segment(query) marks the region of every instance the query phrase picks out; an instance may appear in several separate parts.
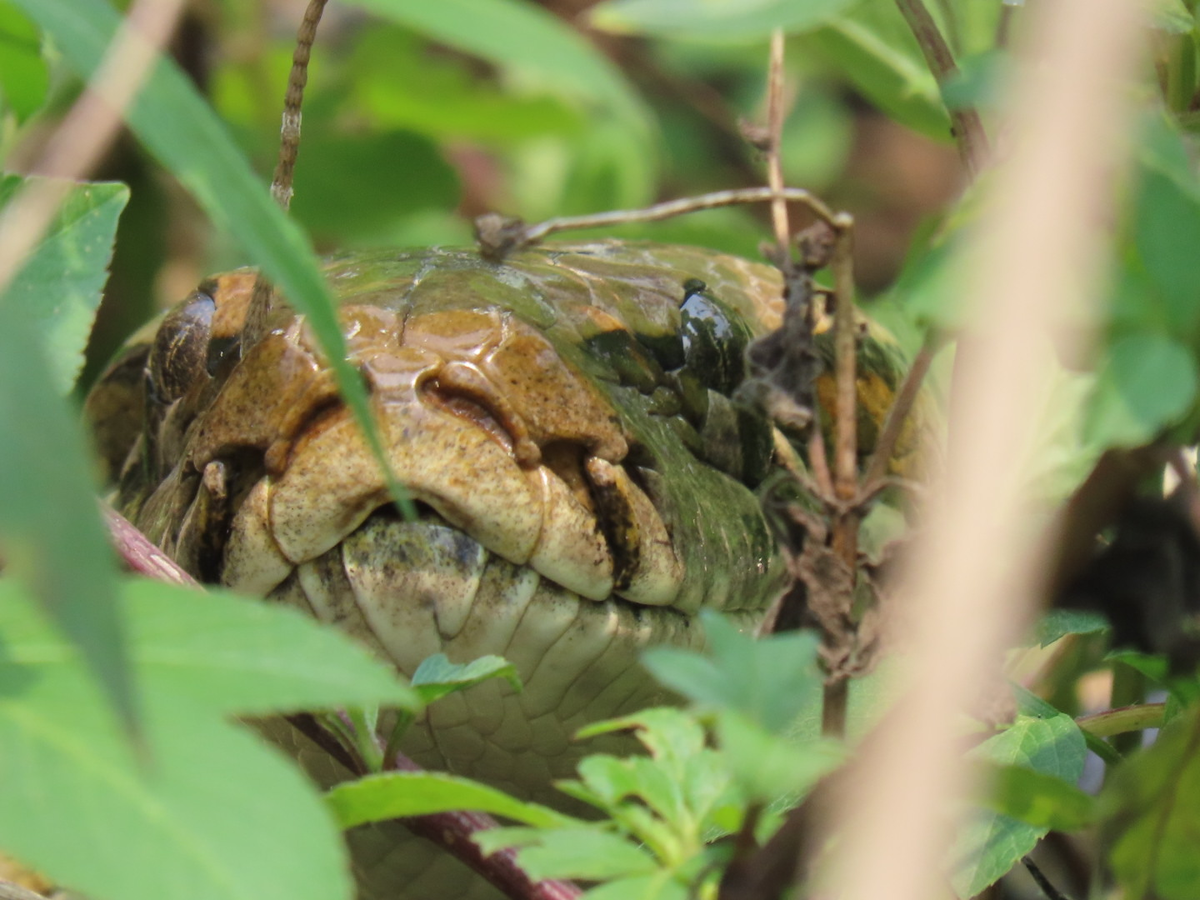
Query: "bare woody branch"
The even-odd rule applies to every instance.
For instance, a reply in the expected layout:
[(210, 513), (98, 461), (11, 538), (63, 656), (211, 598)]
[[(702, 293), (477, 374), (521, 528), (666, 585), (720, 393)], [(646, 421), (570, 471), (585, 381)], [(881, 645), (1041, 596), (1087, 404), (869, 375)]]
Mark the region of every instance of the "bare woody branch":
[[(920, 47), (928, 67), (941, 87), (959, 72), (951, 50), (922, 0), (896, 0), (899, 9)], [(955, 108), (949, 110), (954, 135), (964, 167), (971, 177), (976, 176), (984, 165), (988, 151), (987, 137), (978, 111), (973, 108)]]

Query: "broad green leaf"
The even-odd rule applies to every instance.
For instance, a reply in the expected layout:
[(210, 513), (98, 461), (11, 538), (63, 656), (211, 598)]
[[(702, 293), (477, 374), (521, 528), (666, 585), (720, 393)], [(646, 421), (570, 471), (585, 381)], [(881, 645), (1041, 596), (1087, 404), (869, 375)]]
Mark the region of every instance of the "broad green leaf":
[(668, 38), (704, 38), (726, 40), (766, 40), (777, 27), (790, 34), (814, 28), (841, 12), (857, 0), (708, 0), (698, 3), (693, 0), (608, 0), (590, 9), (589, 19), (593, 26), (616, 33), (649, 35)]
[[(1001, 766), (1019, 766), (1072, 783), (1080, 777), (1085, 756), (1085, 739), (1070, 716), (1059, 714), (1045, 719), (1020, 714), (1009, 728), (988, 740), (973, 752), (976, 757)], [(957, 894), (964, 899), (975, 896), (1003, 875), (1035, 846), (1047, 829), (1033, 825), (993, 812), (980, 813), (961, 829), (952, 852), (953, 867), (952, 884)]]
[[(540, 87), (590, 102), (614, 113), (648, 142), (650, 134), (649, 115), (644, 105), (616, 67), (578, 32), (547, 11), (532, 4), (511, 0), (349, 0), (352, 4), (414, 29), (438, 41), (497, 64)], [(417, 89), (417, 85), (398, 85), (396, 90)]]
[[(339, 387), (388, 477), (393, 495), (413, 516), (412, 506), (384, 462), (382, 447), (370, 413), (364, 385), (356, 369), (346, 360), (345, 345), (334, 308), (313, 252), (298, 227), (282, 211), (229, 138), (224, 126), (174, 63), (160, 57), (126, 115), (127, 122), (145, 146), (182, 182), (221, 230), (232, 236), (278, 287), (289, 302), (308, 319), (336, 375)], [(13, 0), (53, 38), (65, 61), (81, 76), (90, 77), (100, 63), (120, 21), (116, 12), (102, 0)]]
[(902, 124), (935, 139), (946, 141), (951, 139), (950, 124), (936, 81), (926, 65), (919, 48), (894, 3), (886, 0), (870, 0), (813, 33), (806, 43), (821, 57), (833, 65), (879, 108)]
[[(129, 188), (119, 183), (88, 184), (73, 183), (43, 238), (21, 268), (0, 301), (29, 322), (30, 330), (44, 337), (48, 360), (54, 371), (53, 383), (64, 396), (70, 391), (83, 364), (83, 355), (108, 274), (118, 219), (129, 198)], [(6, 209), (13, 198), (25, 185), (43, 184), (48, 180), (11, 175), (0, 178), (0, 210)]]
[[(120, 583), (119, 610), (127, 626), (129, 657), (144, 691), (163, 697), (178, 697), (215, 714), (260, 715), (264, 713), (382, 702), (416, 711), (420, 705), (415, 693), (392, 670), (345, 637), (294, 610), (218, 591), (203, 591), (141, 579), (126, 579)], [(75, 652), (27, 606), (18, 582), (0, 580), (0, 633), (5, 639), (4, 663), (17, 666), (76, 667)]]
[(1043, 648), (1069, 634), (1088, 634), (1109, 630), (1111, 626), (1107, 618), (1102, 614), (1095, 611), (1054, 609), (1044, 614), (1039, 620), (1035, 630), (1035, 639)]
[(1195, 400), (1199, 373), (1194, 355), (1178, 342), (1161, 333), (1134, 333), (1119, 338), (1110, 346), (1107, 358), (1098, 378), (1088, 407), (1084, 428), (1089, 441), (1106, 446), (1137, 446), (1148, 442), (1169, 426), (1176, 424), (1186, 415)]
[(325, 797), (341, 828), (349, 828), (369, 822), (456, 810), (485, 812), (541, 828), (557, 828), (572, 825), (576, 820), (536, 803), (522, 802), (494, 788), (467, 779), (438, 772), (389, 772), (371, 775), (335, 786)]
[(1093, 825), (1097, 815), (1096, 799), (1063, 779), (1020, 766), (1000, 766), (991, 772), (991, 788), (986, 801), (995, 812), (1043, 829), (1062, 831), (1078, 831)]
[[(1061, 714), (1059, 709), (1016, 683), (1010, 683), (1009, 687), (1017, 702), (1020, 715), (1042, 718), (1050, 718)], [(1107, 764), (1116, 765), (1121, 761), (1121, 757), (1103, 738), (1079, 724), (1087, 749), (1099, 757)]]
[(672, 648), (653, 648), (644, 655), (644, 662), (657, 679), (706, 708), (729, 708), (737, 711), (773, 733), (782, 733), (819, 694), (822, 681), (816, 661), (819, 639), (813, 632), (801, 631), (777, 635), (758, 641), (740, 633), (720, 615), (705, 613), (703, 621), (710, 648), (710, 658)]
[(47, 65), (42, 53), (40, 37), (34, 25), (9, 2), (0, 2), (0, 111), (10, 110), (19, 122), (25, 120), (43, 105), (49, 85), (49, 74)]
[(428, 704), (444, 696), (494, 678), (504, 678), (516, 692), (523, 688), (514, 666), (502, 657), (491, 655), (482, 657), (465, 664), (451, 663), (445, 655), (439, 653), (424, 659), (413, 674), (412, 685), (424, 703)]
[(139, 682), (154, 690), (185, 697), (216, 712), (252, 715), (269, 712), (384, 703), (416, 712), (421, 702), (395, 671), (337, 632), (322, 626), (297, 611), (214, 590), (203, 593), (163, 583), (139, 580), (126, 582), (122, 599), (129, 630), (130, 652)]
[(129, 730), (136, 730), (137, 702), (128, 672), (125, 637), (115, 606), (115, 564), (97, 508), (81, 426), (54, 386), (54, 377), (43, 352), (43, 342), (23, 312), (0, 296), (0, 456), (0, 552), (8, 577), (25, 579), (62, 632), (77, 644)]
[(1117, 770), (1101, 795), (1106, 820), (1101, 832), (1109, 849), (1108, 860), (1126, 896), (1131, 898), (1154, 897), (1163, 900), (1193, 900), (1200, 880), (1200, 854), (1196, 854), (1196, 836), (1200, 831), (1200, 752), (1200, 713), (1194, 710), (1175, 718), (1163, 728), (1154, 744)]
[[(71, 889), (97, 898), (197, 900), (334, 900), (351, 896), (346, 863), (335, 825), (310, 783), (289, 763), (241, 729), (222, 721), (213, 709), (221, 705), (197, 686), (181, 692), (179, 672), (162, 672), (170, 663), (153, 659), (157, 627), (137, 636), (145, 681), (143, 723), (145, 755), (135, 754), (75, 654), (38, 617), (33, 606), (11, 580), (3, 582), (0, 680), (0, 847)], [(165, 648), (188, 648), (186, 639), (165, 625)], [(225, 683), (224, 660), (215, 659), (209, 669), (218, 683)], [(145, 596), (126, 598), (126, 612), (135, 618)], [(311, 698), (323, 702), (330, 694), (310, 684)], [(198, 665), (190, 669), (197, 680), (206, 676)], [(258, 707), (258, 697), (244, 705)]]

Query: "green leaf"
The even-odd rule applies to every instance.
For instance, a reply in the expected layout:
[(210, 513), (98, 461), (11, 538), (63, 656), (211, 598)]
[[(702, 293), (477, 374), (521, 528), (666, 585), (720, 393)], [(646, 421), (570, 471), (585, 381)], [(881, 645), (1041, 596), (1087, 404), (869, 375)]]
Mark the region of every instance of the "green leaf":
[[(330, 295), (310, 246), (297, 226), (283, 213), (230, 139), (225, 128), (186, 77), (170, 60), (160, 58), (125, 116), (128, 123), (145, 146), (179, 179), (219, 227), (233, 237), (260, 266), (296, 309), (305, 315), (335, 373), (341, 394), (353, 412), (389, 482), (393, 495), (409, 515), (416, 515), (407, 496), (390, 471), (369, 408), (365, 388), (357, 371), (346, 359), (345, 344)], [(55, 41), (66, 62), (84, 78), (92, 76), (121, 21), (116, 12), (102, 0), (15, 0)]]
[(1170, 721), (1162, 730), (1155, 743), (1116, 771), (1100, 797), (1107, 818), (1101, 834), (1110, 851), (1107, 858), (1126, 897), (1154, 897), (1163, 900), (1193, 900), (1200, 880), (1200, 856), (1196, 852), (1196, 836), (1200, 831), (1200, 754), (1195, 751), (1200, 742), (1200, 714), (1195, 709)]
[(921, 133), (938, 140), (951, 140), (950, 122), (936, 81), (926, 65), (920, 49), (894, 3), (886, 0), (870, 0), (815, 32), (807, 42), (814, 52), (834, 66), (869, 99), (892, 118)]
[(1180, 421), (1192, 406), (1197, 390), (1197, 380), (1200, 376), (1194, 357), (1188, 349), (1162, 333), (1135, 333), (1118, 338), (1111, 346), (1090, 400), (1084, 427), (1090, 441), (1106, 446), (1138, 446), (1151, 440), (1167, 427)]
[(45, 185), (51, 181), (68, 192), (41, 241), (16, 275), (0, 302), (26, 318), (31, 331), (43, 336), (57, 389), (64, 395), (70, 391), (83, 364), (83, 355), (108, 274), (118, 219), (129, 199), (129, 188), (119, 183), (86, 184), (11, 175), (0, 178), (0, 210), (7, 208), (16, 194), (27, 185)]
[(1162, 170), (1147, 167), (1143, 171), (1134, 213), (1136, 246), (1157, 293), (1156, 298), (1143, 298), (1142, 302), (1156, 302), (1162, 305), (1168, 326), (1176, 334), (1193, 334), (1200, 319), (1200, 270), (1190, 262), (1193, 249), (1200, 244), (1200, 196), (1191, 185), (1182, 184)]
[(438, 653), (431, 656), (422, 661), (413, 675), (412, 684), (423, 703), (428, 704), (448, 694), (456, 692), (497, 677), (505, 679), (518, 693), (523, 687), (514, 665), (501, 657), (493, 655), (485, 656), (465, 664), (452, 664), (444, 654)]
[[(248, 622), (226, 599), (196, 613), (192, 620), (203, 634), (192, 644), (172, 619), (194, 611), (175, 608), (187, 602), (204, 605), (202, 596), (154, 595), (147, 585), (131, 584), (123, 598), (144, 683), (144, 756), (135, 755), (78, 659), (40, 617), (13, 580), (0, 583), (0, 761), (0, 846), (65, 886), (86, 895), (134, 900), (236, 900), (334, 900), (351, 896), (347, 865), (334, 823), (313, 787), (290, 763), (245, 732), (220, 720), (216, 708), (259, 708), (267, 693), (297, 704), (365, 694), (381, 699), (397, 696), (394, 684), (342, 686), (329, 691), (301, 672), (301, 656), (314, 648), (310, 641), (292, 649), (287, 642), (298, 636), (300, 617), (265, 609), (266, 616), (284, 623), (270, 652), (276, 663), (264, 666), (268, 688), (243, 687), (239, 696), (220, 699), (215, 694), (229, 685), (228, 666), (245, 666), (244, 655), (261, 645), (267, 629), (253, 612)], [(239, 644), (240, 625), (247, 624), (255, 635), (225, 658), (215, 657), (206, 670), (197, 656), (205, 642), (218, 643), (217, 609), (227, 621), (226, 638)], [(331, 633), (321, 650), (336, 652), (342, 661), (362, 658), (362, 653)], [(283, 661), (290, 652), (295, 684), (284, 688)], [(194, 657), (176, 671), (169, 658), (177, 651)]]
[(1151, 654), (1125, 649), (1115, 650), (1106, 655), (1106, 661), (1119, 662), (1129, 666), (1159, 684), (1163, 684), (1169, 680), (1169, 662), (1163, 654)]
[[(1069, 716), (1059, 714), (1046, 719), (1019, 715), (1010, 727), (978, 747), (972, 755), (1001, 766), (1019, 766), (1069, 782), (1076, 782), (1081, 774), (1086, 753), (1084, 736)], [(994, 812), (984, 812), (979, 814), (962, 829), (952, 851), (953, 866), (952, 883), (957, 894), (964, 899), (975, 896), (1002, 876), (1037, 844), (1046, 829)]]
[(991, 789), (986, 800), (993, 811), (1041, 829), (1063, 831), (1077, 831), (1092, 826), (1097, 816), (1097, 800), (1072, 784), (1059, 778), (1021, 766), (1002, 766), (994, 769), (990, 775)]
[(660, 761), (644, 757), (622, 759), (603, 754), (596, 754), (585, 758), (579, 763), (578, 772), (583, 784), (602, 801), (606, 810), (612, 810), (627, 798), (636, 798), (642, 801), (661, 818), (671, 823), (678, 822), (684, 815), (684, 802), (679, 781)]
[(1152, 0), (1148, 3), (1152, 19), (1153, 27), (1169, 34), (1181, 35), (1190, 33), (1196, 25), (1183, 0)]
[(76, 643), (130, 732), (136, 731), (137, 703), (126, 662), (126, 641), (115, 606), (115, 564), (97, 508), (81, 426), (55, 389), (39, 335), (31, 329), (27, 316), (0, 296), (0, 454), (0, 556), (4, 557), (7, 576), (25, 579), (62, 632)]
[[(380, 16), (412, 28), (440, 42), (492, 62), (522, 76), (526, 82), (595, 104), (612, 112), (639, 133), (648, 148), (651, 131), (649, 111), (616, 67), (578, 32), (551, 13), (532, 4), (506, 0), (352, 0), (351, 2)], [(415, 85), (400, 88), (417, 89)]]
[(1051, 609), (1040, 618), (1035, 631), (1035, 639), (1043, 648), (1067, 635), (1074, 634), (1090, 634), (1111, 629), (1111, 625), (1106, 617), (1099, 612), (1081, 610)]
[(818, 738), (800, 742), (770, 732), (744, 716), (727, 710), (718, 714), (716, 731), (719, 743), (738, 785), (747, 796), (765, 803), (777, 802), (781, 799), (801, 796), (822, 777), (837, 768), (846, 758), (846, 747), (839, 741)]
[(659, 866), (654, 857), (627, 839), (603, 830), (598, 826), (541, 831), (535, 844), (521, 849), (518, 853), (518, 861), (534, 880), (556, 878), (602, 880), (656, 872)]
[(739, 633), (726, 619), (707, 611), (702, 617), (711, 652), (711, 659), (673, 648), (653, 648), (644, 655), (644, 663), (662, 683), (687, 696), (704, 708), (728, 708), (738, 711), (770, 732), (782, 733), (804, 709), (814, 703), (820, 692), (822, 679), (816, 662), (819, 639), (813, 632), (801, 631), (771, 636), (759, 641)]
[(0, 108), (11, 110), (18, 122), (25, 120), (43, 105), (49, 85), (49, 70), (41, 50), (40, 36), (33, 24), (10, 3), (0, 1)]
[(690, 890), (689, 886), (672, 877), (672, 873), (668, 871), (661, 871), (656, 873), (616, 879), (586, 891), (580, 900), (687, 900), (696, 895)]
[[(1009, 687), (1017, 702), (1019, 714), (1041, 718), (1049, 718), (1060, 714), (1060, 710), (1031, 692), (1017, 684), (1010, 682)], [(1115, 765), (1121, 762), (1121, 756), (1101, 737), (1079, 723), (1087, 749), (1102, 759), (1106, 764)]]
[(358, 780), (337, 785), (327, 793), (326, 800), (342, 828), (349, 828), (370, 822), (455, 810), (467, 810), (489, 813), (539, 828), (556, 828), (577, 824), (577, 820), (535, 803), (520, 801), (501, 791), (468, 779), (437, 772), (389, 772), (366, 776)]
[(336, 631), (323, 627), (296, 610), (214, 590), (202, 592), (157, 582), (137, 580), (124, 584), (123, 605), (129, 626), (130, 653), (140, 682), (151, 689), (185, 697), (215, 712), (252, 715), (270, 712), (384, 703), (417, 712), (421, 701), (394, 670)]
[[(494, 145), (509, 145), (549, 134), (577, 137), (584, 124), (580, 111), (570, 108), (569, 102), (547, 95), (534, 95), (473, 77), (470, 60), (421, 52), (417, 36), (409, 29), (381, 24), (362, 33), (349, 58), (353, 79), (349, 89), (352, 100), (378, 128), (401, 128), (446, 141), (471, 141)], [(418, 85), (421, 90), (398, 90), (398, 86)]]
[(589, 20), (594, 27), (618, 33), (648, 35), (669, 38), (703, 37), (737, 41), (768, 38), (773, 30), (778, 28), (792, 34), (814, 28), (841, 12), (857, 0), (709, 0), (699, 4), (692, 0), (608, 0), (590, 9)]

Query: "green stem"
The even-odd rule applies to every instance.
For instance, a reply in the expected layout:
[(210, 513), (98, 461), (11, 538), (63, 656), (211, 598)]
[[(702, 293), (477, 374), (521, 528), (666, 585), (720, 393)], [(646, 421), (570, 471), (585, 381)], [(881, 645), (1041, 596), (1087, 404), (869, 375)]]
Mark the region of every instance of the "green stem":
[[(1144, 701), (1147, 684), (1145, 676), (1137, 670), (1118, 661), (1113, 666), (1113, 678), (1110, 704), (1113, 710), (1140, 705)], [(1127, 755), (1141, 747), (1141, 734), (1136, 730), (1127, 729), (1120, 732), (1114, 733), (1112, 743), (1114, 748), (1123, 755)]]
[(1165, 716), (1165, 703), (1147, 703), (1111, 709), (1076, 719), (1077, 725), (1087, 733), (1099, 738), (1103, 738), (1140, 732), (1148, 729), (1161, 727)]

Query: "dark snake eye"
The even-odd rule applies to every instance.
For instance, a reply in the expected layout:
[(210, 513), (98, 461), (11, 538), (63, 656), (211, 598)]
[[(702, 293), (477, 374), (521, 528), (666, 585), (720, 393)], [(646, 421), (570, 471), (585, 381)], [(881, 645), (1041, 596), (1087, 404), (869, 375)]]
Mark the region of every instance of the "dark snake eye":
[(737, 314), (708, 292), (705, 283), (697, 279), (690, 279), (684, 283), (684, 298), (680, 307), (681, 321), (680, 334), (682, 339), (685, 359), (684, 371), (693, 375), (705, 387), (728, 397), (745, 377), (745, 350), (750, 340), (750, 332)]
[(165, 317), (156, 334), (148, 362), (151, 389), (155, 398), (166, 405), (184, 395), (197, 379), (208, 374), (209, 345), (215, 305), (213, 298), (198, 290)]

